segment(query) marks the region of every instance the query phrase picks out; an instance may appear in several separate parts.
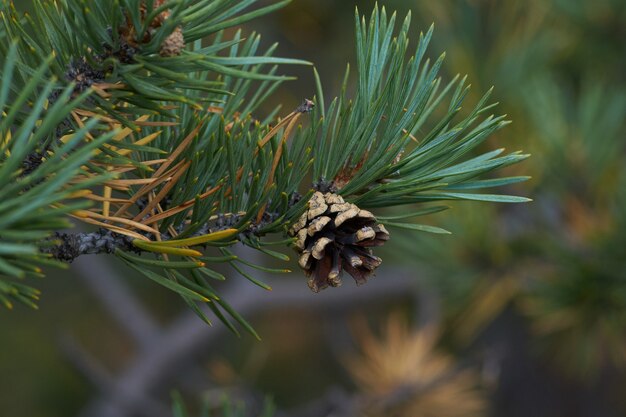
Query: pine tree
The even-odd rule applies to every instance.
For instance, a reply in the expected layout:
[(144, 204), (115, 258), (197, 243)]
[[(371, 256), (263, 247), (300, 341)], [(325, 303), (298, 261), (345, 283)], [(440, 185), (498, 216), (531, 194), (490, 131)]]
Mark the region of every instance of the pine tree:
[[(262, 51), (258, 34), (234, 30), (240, 25), (286, 5), (288, 0), (249, 10), (257, 1), (213, 0), (62, 0), (35, 2), (33, 14), (20, 15), (12, 3), (1, 2), (0, 51), (0, 300), (10, 309), (16, 301), (35, 307), (39, 296), (29, 279), (42, 276), (42, 265), (62, 266), (85, 254), (115, 255), (143, 276), (178, 293), (203, 320), (210, 323), (205, 307), (236, 333), (232, 318), (255, 335), (250, 325), (217, 294), (212, 283), (227, 277), (214, 268), (222, 263), (264, 289), (269, 287), (244, 271), (243, 265), (279, 273), (233, 254), (233, 245), (242, 244), (285, 262), (287, 255), (272, 248), (295, 248), (313, 290), (339, 285), (344, 270), (362, 285), (381, 263), (372, 247), (394, 244), (392, 227), (435, 233), (448, 233), (443, 229), (407, 220), (446, 209), (438, 200), (473, 200), (495, 202), (524, 202), (527, 198), (483, 193), (483, 189), (516, 183), (528, 177), (486, 177), (491, 172), (516, 163), (528, 156), (519, 152), (504, 154), (503, 148), (478, 154), (477, 149), (491, 134), (508, 124), (504, 116), (491, 116), (490, 90), (468, 111), (460, 108), (469, 90), (464, 77), (445, 82), (438, 74), (445, 55), (432, 61), (425, 56), (434, 28), (429, 28), (411, 48), (408, 37), (411, 15), (396, 25), (396, 16), (376, 7), (368, 20), (356, 11), (356, 76), (347, 67), (340, 96), (327, 103), (318, 73), (310, 95), (291, 113), (278, 108), (265, 114), (261, 106), (289, 76), (281, 75), (284, 65), (310, 65), (304, 60), (274, 57), (275, 45)], [(89, 232), (63, 231), (78, 221), (96, 228)]]

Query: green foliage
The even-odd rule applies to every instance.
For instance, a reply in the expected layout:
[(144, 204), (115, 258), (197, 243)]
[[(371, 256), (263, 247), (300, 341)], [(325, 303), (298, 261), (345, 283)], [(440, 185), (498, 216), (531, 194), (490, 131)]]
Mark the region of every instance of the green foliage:
[[(222, 123), (235, 108), (224, 107), (221, 120), (211, 115), (204, 121), (192, 150), (197, 159), (173, 193), (175, 204), (190, 200), (207, 188), (220, 187), (219, 192), (193, 207), (194, 220), (179, 231), (181, 236), (190, 236), (214, 214), (208, 207), (218, 207), (220, 213), (246, 213), (233, 227), (243, 232), (260, 207), (265, 207), (265, 213), (276, 215), (269, 222), (259, 226), (255, 235), (244, 235), (240, 240), (251, 247), (262, 249), (258, 236), (281, 231), (301, 216), (306, 198), (291, 208), (288, 204), (289, 195), (301, 188), (302, 181), (311, 174), (323, 182), (337, 177), (340, 172), (354, 171), (354, 176), (338, 191), (362, 207), (392, 206), (452, 199), (462, 199), (507, 202), (528, 201), (519, 197), (459, 192), (508, 184), (526, 179), (519, 177), (496, 180), (474, 181), (477, 177), (496, 169), (518, 162), (528, 156), (517, 153), (501, 157), (502, 150), (489, 152), (477, 157), (461, 159), (485, 140), (488, 135), (505, 124), (502, 117), (488, 117), (472, 126), (490, 107), (485, 96), (470, 114), (455, 124), (451, 124), (467, 91), (463, 82), (451, 83), (440, 92), (441, 80), (435, 77), (441, 60), (431, 70), (426, 62), (422, 68), (419, 59), (404, 60), (408, 39), (410, 15), (405, 21), (399, 34), (394, 37), (394, 16), (388, 20), (384, 8), (380, 14), (376, 8), (371, 18), (369, 33), (357, 13), (358, 68), (357, 95), (351, 102), (346, 98), (347, 78), (343, 88), (344, 94), (326, 109), (320, 106), (312, 113), (313, 122), (296, 132), (290, 145), (283, 140), (289, 128), (280, 129), (271, 138), (270, 147), (259, 148), (258, 141), (276, 130), (258, 121), (250, 126), (252, 113), (243, 112), (227, 133)], [(221, 317), (225, 317), (220, 309), (230, 312), (228, 305), (216, 295), (210, 282), (216, 274), (205, 267), (190, 271), (168, 272), (159, 279), (172, 279), (212, 300), (207, 305)], [(448, 92), (453, 96), (442, 121), (432, 122), (434, 128), (414, 145), (414, 135), (407, 132), (418, 132)], [(173, 129), (158, 138), (155, 146), (176, 146), (186, 134)], [(448, 233), (438, 227), (383, 220), (388, 225), (435, 233)], [(240, 274), (264, 288), (270, 289), (246, 273), (238, 265), (256, 266), (234, 256), (228, 263)], [(431, 36), (432, 30), (418, 43), (416, 55), (422, 57)], [(190, 215), (182, 212), (163, 225), (176, 226)], [(195, 115), (191, 112), (180, 115), (184, 126), (193, 126)], [(282, 155), (272, 180), (271, 167), (280, 146)], [(246, 95), (238, 89), (249, 88), (249, 83), (232, 86), (237, 98)], [(189, 299), (188, 294), (185, 299), (199, 315), (202, 310), (195, 304), (202, 299)], [(418, 205), (412, 215), (433, 211)], [(245, 328), (250, 328), (240, 317), (234, 316)], [(318, 97), (324, 96), (318, 82)], [(228, 257), (232, 253), (223, 248), (222, 253)], [(393, 161), (402, 153), (397, 163)]]
[[(277, 58), (269, 56), (222, 56), (218, 54), (241, 42), (240, 38), (224, 41), (217, 35), (209, 46), (202, 46), (202, 38), (248, 21), (285, 5), (287, 0), (244, 13), (257, 0), (237, 1), (190, 0), (168, 1), (143, 17), (140, 10), (143, 0), (89, 1), (64, 1), (55, 2), (35, 1), (33, 14), (21, 18), (13, 5), (3, 5), (7, 10), (1, 15), (4, 29), (10, 39), (19, 39), (18, 52), (20, 61), (29, 68), (35, 68), (54, 50), (55, 59), (50, 66), (50, 73), (61, 79), (72, 79), (83, 72), (82, 67), (88, 66), (91, 75), (118, 87), (108, 90), (109, 96), (94, 95), (92, 105), (103, 112), (133, 126), (128, 116), (121, 112), (120, 106), (132, 105), (124, 110), (134, 113), (150, 111), (174, 115), (163, 107), (163, 101), (185, 103), (201, 109), (200, 102), (223, 102), (220, 97), (230, 94), (219, 75), (258, 80), (285, 80), (289, 77), (246, 70), (246, 65), (263, 64), (307, 63), (301, 60)], [(159, 54), (162, 43), (178, 28), (182, 29), (186, 43), (195, 46), (182, 51), (181, 55), (164, 59)], [(166, 20), (155, 30), (150, 25), (163, 11), (170, 11)], [(15, 82), (24, 85), (28, 80), (28, 71), (17, 74)], [(6, 45), (0, 45), (0, 52), (6, 52)], [(203, 75), (211, 75), (207, 80)]]
[[(502, 149), (471, 157), (471, 151), (480, 145), (491, 134), (507, 124), (503, 116), (485, 116), (494, 105), (488, 103), (489, 91), (467, 115), (460, 117), (461, 105), (469, 90), (464, 79), (455, 78), (445, 85), (437, 74), (443, 62), (443, 55), (432, 65), (424, 57), (434, 28), (421, 35), (413, 56), (405, 59), (408, 49), (411, 14), (406, 17), (398, 34), (394, 32), (395, 14), (388, 18), (384, 8), (379, 12), (376, 7), (368, 24), (364, 18), (356, 17), (357, 63), (358, 80), (354, 99), (347, 98), (347, 70), (341, 96), (333, 101), (327, 110), (321, 109), (316, 115), (325, 116), (321, 124), (314, 127), (314, 134), (320, 137), (316, 149), (313, 176), (321, 182), (342, 181), (347, 175), (349, 182), (339, 192), (361, 207), (376, 208), (444, 200), (462, 199), (505, 202), (521, 202), (529, 199), (517, 197), (465, 192), (504, 185), (527, 179), (522, 177), (472, 181), (489, 172), (518, 162), (529, 156), (518, 153), (501, 156)], [(420, 215), (421, 207), (415, 210), (415, 216)]]
[[(28, 148), (13, 149), (0, 168), (8, 173), (34, 151), (46, 154), (44, 163), (35, 170), (29, 188), (15, 189), (20, 199), (35, 193), (38, 186), (60, 186), (57, 176), (72, 185), (62, 189), (64, 193), (88, 189), (99, 206), (78, 212), (87, 199), (56, 207), (57, 200), (39, 200), (38, 218), (50, 222), (48, 214), (71, 215), (117, 234), (131, 237), (133, 247), (150, 254), (140, 257), (117, 247), (116, 255), (144, 277), (178, 293), (196, 314), (209, 324), (208, 309), (237, 334), (238, 330), (230, 318), (258, 338), (251, 326), (218, 295), (217, 286), (227, 277), (218, 271), (223, 265), (264, 289), (271, 289), (248, 272), (248, 268), (274, 273), (286, 272), (285, 268), (266, 268), (236, 255), (230, 248), (239, 242), (284, 262), (289, 257), (268, 247), (290, 245), (286, 229), (302, 215), (314, 190), (334, 190), (363, 208), (406, 206), (401, 214), (391, 212), (381, 220), (391, 226), (436, 233), (448, 233), (439, 227), (395, 221), (443, 210), (447, 207), (427, 204), (440, 200), (473, 200), (497, 202), (523, 202), (527, 198), (482, 193), (483, 189), (505, 186), (528, 179), (522, 176), (493, 178), (486, 175), (527, 158), (518, 151), (507, 155), (501, 149), (474, 154), (489, 136), (507, 124), (503, 116), (490, 116), (489, 91), (467, 112), (460, 108), (469, 91), (464, 78), (445, 83), (438, 75), (444, 55), (431, 64), (425, 55), (433, 30), (421, 35), (413, 56), (408, 57), (410, 13), (397, 30), (395, 14), (388, 18), (385, 9), (376, 7), (368, 21), (356, 13), (357, 78), (352, 99), (348, 95), (352, 81), (347, 70), (341, 94), (327, 108), (321, 83), (317, 77), (317, 104), (308, 123), (301, 124), (311, 104), (306, 104), (281, 118), (277, 109), (263, 116), (258, 109), (287, 77), (277, 75), (279, 64), (308, 64), (300, 60), (273, 57), (275, 45), (262, 51), (258, 34), (244, 37), (240, 31), (224, 31), (288, 3), (280, 2), (245, 13), (256, 1), (183, 0), (163, 2), (85, 0), (81, 2), (36, 2), (34, 14), (20, 17), (13, 6), (5, 4), (0, 17), (8, 39), (17, 39), (13, 48), (0, 41), (0, 51), (11, 51), (3, 63), (12, 75), (11, 87), (14, 94), (32, 94), (41, 108), (49, 101), (54, 119), (38, 118), (38, 113), (12, 105), (5, 125), (34, 132)], [(174, 53), (163, 54), (163, 44), (183, 35), (185, 43)], [(58, 77), (61, 85), (35, 90), (39, 77)], [(10, 147), (20, 146), (19, 135), (9, 140)], [(277, 233), (284, 235), (273, 242), (264, 237)], [(96, 193), (95, 184), (104, 184), (102, 195)], [(65, 168), (51, 174), (60, 160)], [(11, 181), (17, 177), (3, 176), (0, 181)], [(29, 245), (29, 257), (38, 250)], [(59, 228), (55, 222), (46, 233)], [(55, 141), (67, 141), (57, 149)], [(24, 243), (18, 235), (15, 245)], [(4, 86), (10, 85), (3, 73)]]
[(44, 78), (49, 65), (44, 63), (31, 74), (29, 82), (18, 90), (13, 82), (17, 73), (15, 64), (17, 49), (14, 43), (8, 51), (4, 66), (0, 71), (0, 195), (0, 288), (0, 302), (10, 309), (16, 301), (35, 307), (40, 294), (37, 290), (22, 283), (23, 279), (43, 276), (40, 266), (49, 264), (65, 266), (41, 252), (50, 241), (46, 241), (53, 231), (70, 227), (67, 217), (69, 212), (85, 207), (83, 202), (71, 202), (78, 192), (91, 185), (103, 181), (106, 177), (96, 177), (87, 182), (72, 184), (67, 183), (82, 172), (82, 167), (90, 158), (94, 150), (110, 139), (111, 134), (103, 135), (89, 143), (81, 143), (96, 125), (96, 120), (89, 122), (66, 143), (50, 143), (50, 156), (44, 155), (45, 161), (31, 172), (28, 165), (22, 165), (29, 155), (41, 148), (41, 143), (52, 142), (55, 129), (69, 114), (70, 110), (87, 98), (84, 94), (70, 101), (71, 86), (64, 89), (55, 104), (48, 108), (46, 99), (57, 84)]
[[(505, 125), (502, 117), (488, 117), (472, 130), (467, 131), (492, 105), (486, 104), (487, 96), (483, 98), (472, 112), (455, 125), (450, 124), (460, 110), (461, 103), (468, 90), (463, 81), (457, 83), (456, 79), (440, 91), (441, 79), (436, 77), (442, 58), (431, 69), (428, 61), (422, 66), (421, 61), (432, 34), (432, 27), (427, 35), (420, 38), (416, 53), (417, 58), (404, 59), (408, 45), (409, 15), (402, 26), (400, 33), (394, 34), (395, 14), (388, 21), (384, 7), (381, 14), (375, 8), (368, 30), (366, 23), (357, 15), (357, 40), (358, 78), (355, 99), (349, 100), (346, 96), (349, 78), (346, 72), (342, 97), (334, 100), (327, 110), (321, 104), (313, 113), (313, 119), (321, 120), (297, 132), (290, 148), (285, 149), (285, 155), (294, 154), (291, 165), (294, 171), (282, 171), (276, 178), (304, 178), (310, 162), (306, 160), (309, 147), (313, 149), (313, 178), (330, 182), (348, 171), (353, 175), (346, 186), (340, 189), (341, 194), (354, 197), (354, 201), (364, 207), (389, 206), (442, 199), (476, 199), (502, 201), (527, 201), (520, 198), (502, 196), (474, 195), (452, 192), (458, 189), (474, 189), (504, 185), (526, 179), (522, 177), (473, 182), (469, 180), (495, 169), (523, 160), (527, 155), (514, 154), (497, 158), (502, 149), (453, 165), (473, 148), (479, 145), (489, 134)], [(417, 146), (412, 146), (416, 135), (447, 94), (453, 91), (448, 111), (431, 131), (421, 136)], [(323, 102), (323, 92), (318, 79), (318, 98)], [(242, 155), (249, 155), (252, 149), (242, 151)], [(247, 189), (241, 195), (249, 195)], [(287, 184), (301, 181), (286, 181)]]

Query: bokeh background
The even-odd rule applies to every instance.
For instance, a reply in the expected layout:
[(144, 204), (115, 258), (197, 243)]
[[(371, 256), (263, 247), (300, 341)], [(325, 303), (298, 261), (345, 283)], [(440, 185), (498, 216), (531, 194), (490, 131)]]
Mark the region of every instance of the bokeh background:
[[(626, 415), (626, 207), (626, 0), (388, 0), (379, 3), (403, 16), (412, 9), (414, 40), (434, 22), (435, 30), (428, 56), (447, 52), (443, 70), (445, 77), (467, 74), (471, 86), (470, 105), (493, 85), (499, 113), (507, 114), (513, 123), (496, 134), (486, 146), (528, 151), (533, 157), (509, 171), (532, 179), (508, 191), (534, 198), (532, 203), (520, 205), (454, 204), (450, 211), (430, 216), (427, 221), (452, 231), (451, 236), (394, 232), (377, 279), (358, 289), (351, 284), (309, 295), (300, 272), (273, 279), (277, 294), (251, 293), (234, 286), (225, 288), (234, 304), (239, 303), (264, 340), (238, 339), (222, 329), (191, 325), (182, 301), (165, 290), (142, 280), (108, 259), (81, 259), (67, 271), (53, 271), (39, 284), (44, 293), (40, 311), (20, 310), (0, 313), (0, 415), (33, 417), (90, 416), (108, 404), (122, 407), (125, 416), (166, 414), (161, 406), (170, 402), (170, 390), (179, 390), (192, 409), (204, 399), (217, 405), (227, 396), (235, 403), (246, 404), (247, 414), (254, 417), (268, 395), (285, 416), (327, 416), (333, 410), (367, 404), (365, 415), (414, 417), (429, 416), (609, 417)], [(353, 62), (354, 7), (369, 15), (375, 2), (360, 0), (294, 0), (289, 6), (244, 27), (261, 32), (266, 46), (279, 41), (279, 55), (308, 59), (316, 64), (329, 97), (338, 91), (347, 62)], [(287, 68), (300, 78), (284, 85), (268, 103), (290, 109), (315, 92), (311, 68)], [(139, 392), (125, 398), (118, 382), (125, 377)], [(144, 377), (134, 384), (128, 376), (134, 370)], [(166, 334), (181, 343), (160, 344)], [(291, 289), (296, 283), (303, 292), (288, 293)]]

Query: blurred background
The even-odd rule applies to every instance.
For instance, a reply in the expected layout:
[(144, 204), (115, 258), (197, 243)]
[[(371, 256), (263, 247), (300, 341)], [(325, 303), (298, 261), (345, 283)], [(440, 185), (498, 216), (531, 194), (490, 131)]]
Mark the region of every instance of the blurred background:
[[(113, 260), (96, 257), (81, 259), (65, 272), (53, 271), (38, 284), (44, 293), (39, 312), (22, 308), (0, 316), (0, 415), (38, 417), (168, 415), (171, 390), (178, 390), (193, 411), (205, 400), (217, 407), (228, 397), (242, 416), (257, 416), (270, 397), (280, 416), (403, 416), (609, 417), (626, 415), (626, 207), (626, 0), (388, 0), (379, 3), (402, 17), (412, 9), (414, 40), (434, 22), (435, 30), (428, 55), (432, 58), (445, 51), (444, 75), (467, 74), (472, 87), (468, 107), (494, 84), (498, 111), (514, 122), (494, 136), (486, 146), (528, 151), (533, 157), (509, 170), (516, 175), (531, 175), (533, 179), (506, 191), (534, 198), (523, 205), (455, 204), (450, 211), (430, 216), (429, 222), (454, 232), (450, 237), (394, 231), (376, 278), (358, 290), (347, 278), (343, 287), (312, 295), (296, 266), (294, 274), (266, 278), (276, 288), (271, 294), (237, 281), (223, 286), (224, 295), (256, 328), (263, 340), (232, 336), (219, 324), (207, 329), (173, 293), (131, 274)], [(244, 30), (261, 32), (266, 46), (279, 41), (278, 55), (308, 59), (316, 64), (329, 98), (338, 92), (347, 61), (354, 62), (354, 5), (369, 15), (375, 2), (351, 0), (294, 0), (287, 8), (249, 24)], [(285, 68), (300, 78), (284, 85), (267, 106), (282, 104), (287, 111), (315, 93), (311, 68)]]

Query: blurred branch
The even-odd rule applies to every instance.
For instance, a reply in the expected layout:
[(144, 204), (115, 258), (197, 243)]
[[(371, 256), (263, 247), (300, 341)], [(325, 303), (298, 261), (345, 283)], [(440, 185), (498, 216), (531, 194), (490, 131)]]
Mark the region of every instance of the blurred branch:
[(60, 337), (59, 343), (59, 347), (63, 355), (71, 364), (75, 368), (94, 386), (103, 391), (109, 388), (114, 381), (112, 375), (77, 341), (75, 337), (70, 334), (65, 334)]
[(107, 392), (113, 394), (122, 402), (136, 405), (138, 409), (137, 414), (143, 417), (161, 417), (170, 416), (166, 407), (146, 395), (138, 396), (130, 396), (126, 393), (121, 392), (117, 393), (113, 393), (115, 379), (101, 364), (84, 349), (74, 337), (70, 335), (64, 335), (60, 341), (60, 348), (67, 360), (77, 369), (96, 387), (102, 392)]
[(348, 415), (363, 415), (367, 411), (373, 411), (378, 415), (395, 415), (394, 411), (405, 406), (417, 397), (428, 395), (430, 391), (444, 384), (459, 374), (464, 369), (463, 365), (458, 365), (431, 381), (425, 384), (423, 382), (403, 384), (390, 392), (386, 394), (374, 397), (363, 396), (358, 403), (358, 408)]
[(350, 394), (340, 387), (332, 387), (321, 397), (304, 406), (297, 409), (284, 412), (277, 413), (276, 417), (354, 417), (355, 406), (357, 401), (355, 396)]
[(159, 327), (142, 305), (140, 301), (134, 296), (128, 286), (119, 279), (119, 273), (113, 269), (108, 261), (94, 255), (88, 259), (81, 259), (73, 264), (73, 267), (90, 290), (106, 309), (110, 315), (129, 335), (141, 351), (149, 349), (158, 338), (160, 332)]
[(396, 415), (394, 411), (408, 403), (417, 396), (428, 395), (429, 391), (437, 387), (457, 375), (464, 367), (458, 366), (425, 385), (420, 383), (402, 385), (387, 394), (375, 396), (360, 394), (350, 394), (339, 387), (332, 387), (323, 396), (304, 406), (294, 410), (278, 413), (275, 417), (352, 417), (368, 415), (385, 416), (391, 416)]
[[(210, 329), (194, 314), (188, 313), (181, 316), (156, 338), (128, 368), (117, 377), (113, 389), (103, 393), (86, 407), (80, 415), (86, 417), (121, 417), (135, 415), (141, 405), (125, 402), (117, 393), (125, 393), (125, 398), (140, 398), (161, 384), (163, 380), (181, 366), (181, 358), (191, 358), (203, 348), (221, 338), (227, 328), (221, 326)], [(294, 308), (309, 308), (328, 314), (335, 314), (339, 311), (344, 311), (353, 306), (389, 298), (411, 296), (415, 280), (411, 272), (404, 270), (389, 270), (387, 274), (381, 274), (365, 286), (357, 288), (347, 285), (320, 296), (313, 296), (300, 279), (289, 282), (284, 278), (277, 279), (268, 277), (263, 279), (270, 284), (277, 284), (272, 292), (262, 292), (259, 288), (250, 286), (247, 282), (239, 281), (225, 291), (224, 298), (231, 300), (231, 308), (250, 318), (264, 311)]]

